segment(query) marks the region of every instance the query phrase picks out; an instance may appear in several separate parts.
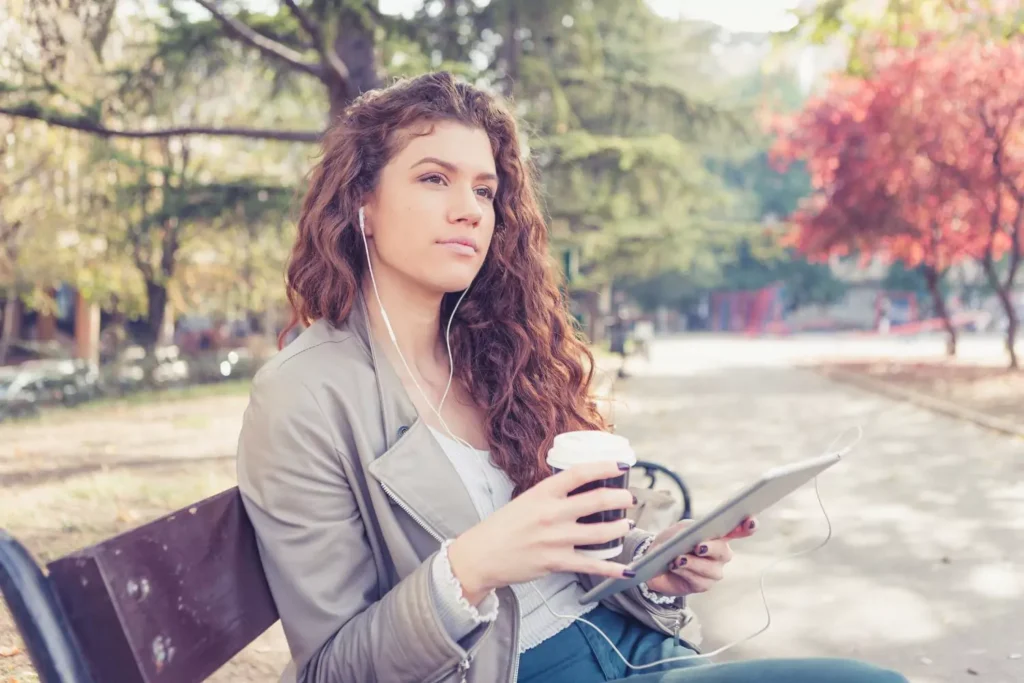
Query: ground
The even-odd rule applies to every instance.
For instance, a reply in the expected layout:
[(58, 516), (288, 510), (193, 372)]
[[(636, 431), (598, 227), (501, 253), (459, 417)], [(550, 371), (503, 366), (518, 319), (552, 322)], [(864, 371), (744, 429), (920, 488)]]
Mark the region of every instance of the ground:
[[(821, 476), (820, 491), (833, 526), (833, 538), (823, 550), (781, 563), (766, 579), (773, 626), (765, 633), (722, 656), (850, 655), (900, 669), (916, 683), (979, 680), (996, 683), (1024, 680), (1024, 644), (1019, 625), (1024, 602), (1024, 442), (834, 381), (804, 367), (826, 358), (849, 361), (879, 350), (859, 342), (819, 337), (781, 340), (691, 337), (656, 343), (650, 363), (637, 360), (615, 390), (612, 420), (632, 440), (641, 457), (670, 464), (683, 474), (693, 491), (698, 515), (767, 467), (819, 452), (841, 433), (860, 426), (865, 436), (848, 461)], [(157, 405), (110, 407), (19, 425), (0, 425), (0, 521), (43, 562), (234, 485), (233, 453), (246, 396), (238, 391)], [(777, 557), (819, 544), (827, 530), (811, 486), (787, 503), (764, 515), (756, 537), (737, 543), (727, 579), (714, 591), (693, 601), (705, 625), (706, 647), (714, 648), (758, 630), (765, 618), (756, 583), (760, 568)], [(277, 626), (215, 675), (214, 681), (273, 681), (288, 655)], [(0, 682), (36, 680), (6, 613), (0, 608)]]
[[(714, 339), (665, 341), (656, 346), (651, 365), (634, 364), (630, 380), (618, 386), (617, 422), (644, 457), (669, 463), (684, 475), (694, 493), (697, 517), (765, 468), (821, 452), (840, 434), (861, 427), (865, 436), (847, 460), (820, 477), (820, 494), (833, 526), (833, 539), (821, 551), (781, 562), (765, 579), (773, 623), (767, 632), (723, 655), (729, 657), (820, 655), (857, 657), (901, 670), (916, 683), (971, 681), (1010, 683), (1024, 680), (1024, 639), (1020, 625), (1024, 601), (1024, 441), (832, 381), (800, 365), (815, 365), (818, 358), (861, 355), (857, 345), (822, 339), (758, 341)], [(757, 583), (761, 570), (776, 559), (819, 545), (828, 531), (812, 485), (764, 516), (756, 538), (735, 543), (737, 555), (726, 580), (712, 592), (693, 601), (706, 626), (707, 646), (713, 649), (757, 631), (766, 621)]]

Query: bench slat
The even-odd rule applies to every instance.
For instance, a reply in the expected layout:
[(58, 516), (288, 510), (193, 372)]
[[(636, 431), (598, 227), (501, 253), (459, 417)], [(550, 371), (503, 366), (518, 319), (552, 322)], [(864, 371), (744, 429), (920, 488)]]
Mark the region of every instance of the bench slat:
[(254, 533), (236, 487), (145, 525), (50, 563), (49, 569), (53, 582), (97, 679), (109, 683), (191, 683), (204, 680), (278, 620), (278, 616), (260, 562)]

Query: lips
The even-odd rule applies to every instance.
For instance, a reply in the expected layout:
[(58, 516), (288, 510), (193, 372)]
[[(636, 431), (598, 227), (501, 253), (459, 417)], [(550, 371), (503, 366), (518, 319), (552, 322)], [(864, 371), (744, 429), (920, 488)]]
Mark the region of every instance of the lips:
[(454, 238), (452, 239), (440, 241), (439, 244), (453, 246), (458, 245), (470, 249), (476, 253), (479, 249), (475, 241), (468, 238)]

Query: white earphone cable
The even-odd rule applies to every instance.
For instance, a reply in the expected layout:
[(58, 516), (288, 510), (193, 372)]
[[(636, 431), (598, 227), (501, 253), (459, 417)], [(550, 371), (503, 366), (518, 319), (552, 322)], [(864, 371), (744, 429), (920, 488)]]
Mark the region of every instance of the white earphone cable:
[(450, 333), (451, 325), (458, 307), (468, 292), (469, 287), (464, 290), (452, 311), (447, 326), (445, 338), (449, 360), (449, 377), (445, 390), (438, 407), (434, 408), (431, 401), (417, 380), (411, 368), (407, 362), (398, 343), (396, 335), (388, 317), (380, 296), (374, 274), (367, 240), (365, 232), (365, 219), (364, 210), (361, 206), (358, 211), (358, 216), (360, 232), (366, 253), (368, 270), (379, 308), (390, 338), (407, 373), (424, 400), (451, 438), (461, 445), (472, 450), (472, 446), (454, 434), (442, 416), (441, 411), (452, 384), (454, 367), (450, 343)]
[[(611, 639), (597, 626), (583, 617), (560, 614), (554, 609), (533, 581), (527, 582), (553, 616), (560, 619), (569, 619), (583, 623), (597, 631), (628, 668), (638, 671), (680, 661), (714, 657), (754, 638), (768, 630), (772, 622), (771, 613), (765, 590), (765, 579), (768, 572), (782, 562), (815, 552), (825, 546), (833, 536), (832, 524), (821, 497), (816, 475), (814, 482), (817, 500), (827, 525), (827, 535), (821, 543), (811, 548), (778, 558), (762, 570), (759, 579), (760, 593), (765, 610), (766, 622), (762, 628), (750, 635), (709, 652), (668, 658), (642, 665), (634, 665), (622, 654)], [(364, 209), (360, 207), (358, 214), (360, 231), (365, 248), (370, 277), (381, 314), (391, 340), (406, 370), (425, 402), (453, 441), (475, 453), (474, 447), (453, 433), (440, 413), (453, 381), (454, 365), (450, 342), (450, 332), (455, 313), (469, 290), (464, 290), (452, 311), (447, 324), (445, 338), (449, 361), (449, 379), (439, 405), (435, 408), (415, 377), (401, 350), (381, 299), (373, 271), (365, 229)], [(834, 439), (829, 450), (841, 439), (845, 432)], [(863, 436), (863, 430), (858, 426), (858, 436), (854, 444)]]

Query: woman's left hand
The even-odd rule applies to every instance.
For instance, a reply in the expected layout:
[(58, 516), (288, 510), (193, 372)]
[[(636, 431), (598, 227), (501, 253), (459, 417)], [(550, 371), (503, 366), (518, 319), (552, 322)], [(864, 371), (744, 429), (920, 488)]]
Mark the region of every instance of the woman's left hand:
[[(728, 542), (733, 539), (749, 537), (754, 533), (756, 522), (754, 518), (748, 518), (724, 537), (706, 540), (699, 543), (692, 553), (675, 558), (668, 571), (648, 581), (647, 586), (651, 590), (664, 595), (681, 596), (705, 592), (723, 578), (724, 566), (731, 560), (733, 555)], [(692, 520), (684, 520), (667, 528), (657, 535), (647, 552), (651, 551), (684, 528), (692, 524)]]

